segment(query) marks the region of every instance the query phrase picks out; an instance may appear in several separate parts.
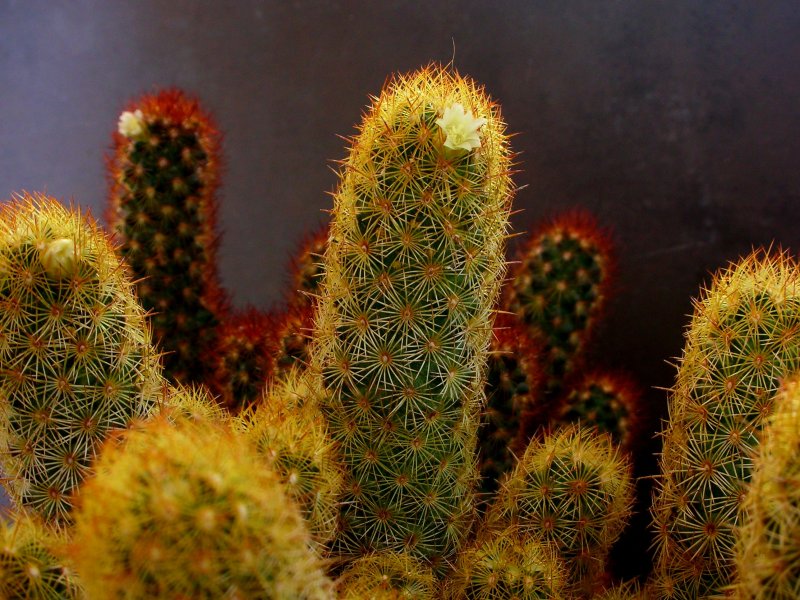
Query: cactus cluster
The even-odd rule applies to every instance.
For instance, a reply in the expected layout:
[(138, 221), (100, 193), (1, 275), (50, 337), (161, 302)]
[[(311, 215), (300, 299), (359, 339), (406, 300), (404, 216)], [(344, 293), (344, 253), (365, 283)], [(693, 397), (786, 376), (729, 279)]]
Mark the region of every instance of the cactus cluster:
[(122, 254), (139, 282), (137, 288), (140, 300), (146, 309), (153, 312), (152, 321), (155, 338), (164, 352), (164, 375), (183, 383), (203, 383), (209, 375), (205, 356), (213, 352), (217, 325), (227, 309), (227, 301), (218, 279), (216, 257), (218, 242), (216, 189), (218, 185), (220, 165), (220, 135), (210, 118), (200, 107), (198, 101), (178, 90), (172, 89), (144, 96), (130, 104), (121, 117), (119, 130), (114, 137), (114, 150), (108, 161), (110, 196), (107, 219), (110, 228), (119, 236)]
[(433, 66), (390, 80), (367, 112), (342, 166), (340, 186), (335, 194), (329, 246), (323, 260), (324, 270), (312, 350), (313, 371), (321, 376), (327, 392), (320, 402), (346, 470), (338, 533), (331, 550), (340, 557), (355, 557), (379, 550), (407, 551), (440, 567), (453, 556), (470, 527), (473, 511), (477, 422), (483, 399), (483, 381), (487, 347), (491, 337), (493, 306), (504, 271), (503, 250), (511, 199), (510, 154), (499, 109), (474, 82), (444, 68)]
[(764, 430), (757, 457), (754, 461), (752, 481), (745, 500), (743, 521), (737, 533), (736, 564), (737, 579), (736, 584), (737, 597), (743, 600), (788, 600), (800, 597), (800, 379), (796, 374), (785, 382), (776, 403), (775, 411)]
[(489, 528), (497, 530), (509, 526), (516, 526), (522, 534), (554, 546), (565, 563), (567, 571), (567, 591), (583, 598), (593, 593), (605, 566), (606, 555), (628, 521), (632, 503), (632, 485), (629, 460), (621, 455), (609, 436), (572, 424), (540, 439), (533, 440), (500, 491), (488, 517)]
[(336, 582), (339, 600), (436, 600), (440, 599), (439, 584), (429, 566), (405, 553), (395, 552), (383, 552), (364, 556), (354, 561)]
[(212, 423), (171, 423), (164, 419), (156, 419), (126, 435), (124, 440), (106, 444), (97, 466), (97, 474), (81, 489), (81, 504), (75, 515), (75, 532), (70, 554), (90, 598), (270, 598), (290, 600), (332, 599), (332, 584), (324, 575), (320, 561), (311, 550), (309, 533), (295, 504), (285, 495), (277, 476), (260, 462), (244, 438)]
[(654, 584), (660, 598), (693, 599), (717, 597), (733, 583), (735, 575), (734, 554), (736, 528), (742, 524), (742, 504), (752, 472), (754, 448), (758, 445), (758, 435), (771, 411), (781, 379), (800, 368), (800, 272), (795, 261), (786, 254), (769, 255), (756, 252), (716, 274), (710, 288), (697, 301), (675, 385), (669, 401), (670, 420), (664, 432), (664, 447), (661, 459), (661, 478), (652, 510), (658, 539)]
[(3, 484), (15, 504), (37, 511), (48, 521), (68, 521), (74, 492), (89, 472), (102, 441), (115, 429), (124, 428), (152, 413), (160, 388), (160, 369), (143, 310), (137, 302), (130, 279), (107, 237), (90, 217), (67, 209), (56, 200), (42, 195), (23, 195), (5, 204), (0, 212), (0, 417), (0, 460), (5, 476)]

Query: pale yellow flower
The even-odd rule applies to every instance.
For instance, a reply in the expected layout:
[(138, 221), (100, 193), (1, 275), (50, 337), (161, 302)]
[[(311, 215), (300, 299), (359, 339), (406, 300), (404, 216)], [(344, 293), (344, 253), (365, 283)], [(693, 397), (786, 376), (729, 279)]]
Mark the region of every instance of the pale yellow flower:
[(461, 103), (455, 103), (445, 109), (442, 117), (436, 120), (436, 124), (440, 126), (446, 135), (445, 147), (454, 150), (461, 150), (470, 151), (480, 147), (481, 143), (478, 130), (488, 121), (484, 118), (475, 118), (471, 111), (467, 111)]
[(62, 238), (53, 241), (40, 250), (40, 260), (47, 274), (56, 279), (62, 279), (72, 274), (75, 270), (77, 255), (75, 244), (73, 240), (66, 238)]
[(118, 129), (119, 133), (128, 138), (135, 138), (141, 136), (145, 130), (145, 123), (142, 111), (137, 109), (136, 111), (132, 112), (128, 111), (124, 111), (120, 116), (118, 124)]

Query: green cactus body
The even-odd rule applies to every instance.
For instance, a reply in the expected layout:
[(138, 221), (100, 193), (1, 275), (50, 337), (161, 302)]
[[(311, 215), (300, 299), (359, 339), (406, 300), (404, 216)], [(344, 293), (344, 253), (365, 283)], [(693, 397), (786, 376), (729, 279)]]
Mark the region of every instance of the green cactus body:
[(438, 600), (440, 596), (438, 583), (429, 566), (405, 553), (383, 552), (359, 558), (353, 562), (337, 581), (338, 600)]
[(736, 553), (737, 582), (736, 589), (741, 600), (788, 600), (800, 598), (800, 379), (796, 374), (784, 384), (773, 415), (764, 431), (758, 454), (753, 466), (753, 477), (744, 505), (744, 518), (738, 533)]
[(332, 538), (335, 530), (338, 498), (342, 485), (342, 471), (325, 423), (312, 403), (305, 402), (313, 395), (309, 386), (314, 379), (299, 371), (290, 371), (284, 379), (274, 384), (267, 392), (263, 401), (253, 410), (244, 412), (238, 422), (238, 427), (252, 442), (266, 462), (278, 475), (290, 496), (295, 500), (308, 524), (314, 541), (319, 548)]
[(70, 554), (90, 598), (146, 599), (176, 599), (269, 598), (277, 600), (333, 599), (332, 583), (323, 575), (321, 563), (311, 549), (308, 531), (294, 503), (287, 497), (276, 475), (263, 465), (244, 438), (213, 424), (185, 420), (176, 424), (159, 418), (126, 435), (123, 443), (106, 444), (97, 464), (97, 475), (82, 486), (80, 507), (76, 510), (74, 539)]
[(327, 393), (321, 402), (347, 473), (338, 534), (331, 551), (344, 559), (380, 550), (407, 551), (442, 567), (468, 533), (472, 519), (476, 475), (476, 433), (483, 401), (485, 361), (492, 330), (493, 306), (505, 268), (503, 253), (511, 199), (510, 154), (498, 108), (475, 83), (436, 65), (410, 75), (393, 78), (368, 110), (343, 165), (339, 189), (335, 195), (330, 240), (326, 253), (312, 352), (314, 372), (321, 374)]
[(10, 600), (78, 600), (83, 598), (83, 591), (75, 575), (58, 556), (60, 548), (67, 543), (66, 536), (63, 532), (57, 532), (40, 523), (37, 519), (25, 513), (18, 513), (12, 522), (3, 521), (0, 525), (0, 597)]
[(505, 303), (509, 311), (517, 314), (544, 343), (546, 356), (546, 389), (553, 395), (562, 389), (564, 378), (575, 372), (580, 364), (589, 340), (607, 301), (613, 274), (612, 244), (609, 235), (597, 226), (594, 217), (584, 212), (572, 211), (555, 218), (535, 231), (518, 256), (519, 264), (515, 267), (506, 290)]
[(477, 544), (460, 555), (458, 565), (448, 588), (448, 597), (454, 600), (561, 600), (567, 597), (565, 568), (551, 545), (541, 543), (529, 536), (522, 534), (519, 529), (512, 527), (479, 540)]
[(575, 425), (563, 428), (541, 440), (534, 439), (501, 490), (488, 518), (492, 530), (513, 524), (524, 534), (546, 543), (554, 544), (566, 564), (569, 591), (582, 597), (592, 594), (603, 572), (608, 551), (627, 523), (633, 498), (629, 459), (620, 454), (608, 435)]
[(110, 432), (147, 416), (155, 405), (160, 387), (158, 358), (152, 347), (143, 309), (136, 301), (133, 286), (107, 238), (92, 220), (65, 208), (57, 200), (41, 195), (24, 195), (5, 205), (0, 213), (0, 461), (6, 476), (3, 485), (16, 504), (32, 509), (51, 521), (67, 521), (74, 491), (89, 472), (100, 444)]
[(523, 453), (525, 448), (521, 433), (521, 425), (528, 416), (538, 410), (541, 405), (540, 391), (543, 378), (540, 362), (540, 345), (528, 335), (527, 329), (513, 314), (499, 313), (495, 322), (494, 335), (488, 360), (486, 394), (488, 402), (479, 433), (479, 465), (481, 476), (481, 491), (488, 496), (496, 491), (506, 473), (513, 469), (517, 457)]
[(631, 451), (640, 440), (640, 422), (639, 416), (642, 393), (631, 377), (625, 374), (598, 370), (584, 374), (570, 386), (561, 406), (551, 420), (551, 427), (555, 428), (561, 425), (578, 422), (585, 426), (595, 426), (601, 431), (609, 433), (615, 442), (625, 451)]
[(272, 316), (253, 308), (235, 312), (224, 319), (218, 329), (215, 350), (210, 360), (212, 364), (213, 372), (209, 386), (219, 397), (220, 403), (233, 413), (237, 413), (241, 410), (258, 402), (261, 398), (264, 389), (274, 370), (275, 354), (271, 338), (274, 325)]
[(213, 351), (217, 324), (226, 312), (227, 304), (217, 277), (216, 253), (218, 242), (216, 227), (217, 202), (215, 194), (219, 176), (219, 135), (208, 115), (202, 111), (197, 101), (176, 90), (166, 90), (154, 95), (146, 95), (130, 105), (120, 120), (120, 130), (114, 135), (114, 151), (108, 162), (111, 185), (107, 222), (120, 239), (120, 250), (138, 280), (137, 291), (142, 304), (151, 312), (154, 334), (163, 351), (165, 374), (171, 379), (184, 383), (204, 383), (208, 374), (204, 357)]
[(769, 256), (756, 252), (715, 276), (713, 285), (697, 300), (676, 382), (669, 402), (670, 419), (664, 433), (664, 447), (661, 460), (661, 476), (653, 510), (658, 545), (654, 583), (660, 598), (693, 599), (718, 597), (734, 578), (735, 529), (742, 523), (742, 504), (752, 472), (752, 457), (758, 435), (771, 411), (781, 378), (800, 368), (800, 284), (797, 264), (786, 255)]

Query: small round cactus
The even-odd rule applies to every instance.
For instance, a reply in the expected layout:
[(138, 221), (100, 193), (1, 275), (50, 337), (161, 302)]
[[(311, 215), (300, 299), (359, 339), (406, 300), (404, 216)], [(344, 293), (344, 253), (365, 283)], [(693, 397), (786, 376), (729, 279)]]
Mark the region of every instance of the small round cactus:
[(164, 419), (157, 419), (140, 428), (129, 432), (121, 442), (107, 443), (97, 465), (97, 475), (82, 486), (71, 554), (89, 597), (130, 599), (219, 598), (273, 598), (279, 600), (332, 600), (332, 586), (310, 546), (310, 536), (295, 504), (287, 497), (276, 475), (262, 464), (245, 439), (218, 425), (186, 420), (175, 425)]
[(568, 589), (581, 596), (592, 593), (598, 577), (603, 571), (608, 550), (621, 533), (629, 518), (633, 497), (630, 461), (621, 455), (609, 436), (577, 425), (572, 425), (561, 429), (543, 439), (534, 439), (501, 490), (487, 520), (493, 529), (513, 524), (524, 534), (546, 543), (554, 544), (566, 564), (568, 575)]
[(0, 597), (10, 600), (78, 600), (84, 597), (82, 588), (76, 576), (58, 555), (67, 541), (65, 533), (56, 531), (39, 522), (34, 516), (21, 512), (14, 515), (12, 522), (0, 521)]
[(532, 537), (524, 534), (517, 528), (512, 527), (481, 538), (475, 545), (462, 553), (452, 579), (448, 586), (448, 597), (454, 600), (504, 600), (508, 599), (529, 600), (554, 600), (564, 598), (566, 593), (566, 572), (552, 545), (538, 541)]
[(89, 473), (100, 444), (113, 429), (125, 428), (149, 415), (155, 406), (161, 385), (159, 360), (153, 348), (143, 308), (137, 302), (131, 280), (108, 239), (92, 219), (42, 194), (18, 196), (0, 210), (0, 445), (0, 461), (6, 477), (2, 482), (15, 504), (34, 510), (50, 521), (68, 521), (74, 491)]
[(405, 553), (383, 552), (362, 557), (354, 561), (336, 582), (339, 600), (436, 600), (440, 598), (438, 583), (429, 566)]

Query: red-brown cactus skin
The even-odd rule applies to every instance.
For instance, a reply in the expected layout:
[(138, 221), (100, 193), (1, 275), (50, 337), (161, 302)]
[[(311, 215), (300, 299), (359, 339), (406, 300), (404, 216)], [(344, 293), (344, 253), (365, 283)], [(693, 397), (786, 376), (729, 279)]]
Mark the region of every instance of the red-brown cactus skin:
[(735, 580), (734, 553), (737, 529), (742, 523), (742, 506), (750, 480), (759, 434), (772, 411), (781, 379), (800, 368), (800, 271), (795, 260), (782, 252), (772, 255), (759, 250), (715, 275), (711, 286), (697, 299), (676, 381), (669, 400), (669, 421), (663, 433), (664, 443), (660, 475), (653, 510), (657, 549), (654, 585), (658, 598), (693, 600), (720, 597)]
[(209, 116), (194, 99), (176, 88), (141, 97), (128, 105), (120, 120), (120, 130), (114, 134), (113, 154), (107, 160), (110, 187), (107, 223), (121, 243), (120, 250), (138, 280), (137, 293), (146, 309), (153, 312), (152, 321), (154, 336), (164, 352), (165, 376), (183, 383), (204, 383), (209, 375), (205, 357), (213, 351), (217, 324), (228, 308), (217, 274), (217, 189), (220, 169), (220, 134)]
[(519, 253), (508, 284), (505, 289), (504, 306), (527, 324), (533, 336), (541, 339), (546, 355), (546, 389), (552, 397), (562, 390), (564, 380), (577, 371), (582, 362), (586, 348), (605, 309), (615, 274), (615, 261), (613, 257), (613, 244), (609, 232), (599, 227), (594, 217), (585, 211), (573, 210), (555, 217), (537, 228)]
[(211, 358), (213, 373), (209, 386), (219, 398), (220, 403), (234, 414), (260, 401), (263, 392), (274, 370), (275, 350), (272, 338), (274, 327), (274, 318), (269, 314), (254, 308), (250, 308), (239, 311), (235, 311), (223, 320), (218, 328), (215, 350)]

